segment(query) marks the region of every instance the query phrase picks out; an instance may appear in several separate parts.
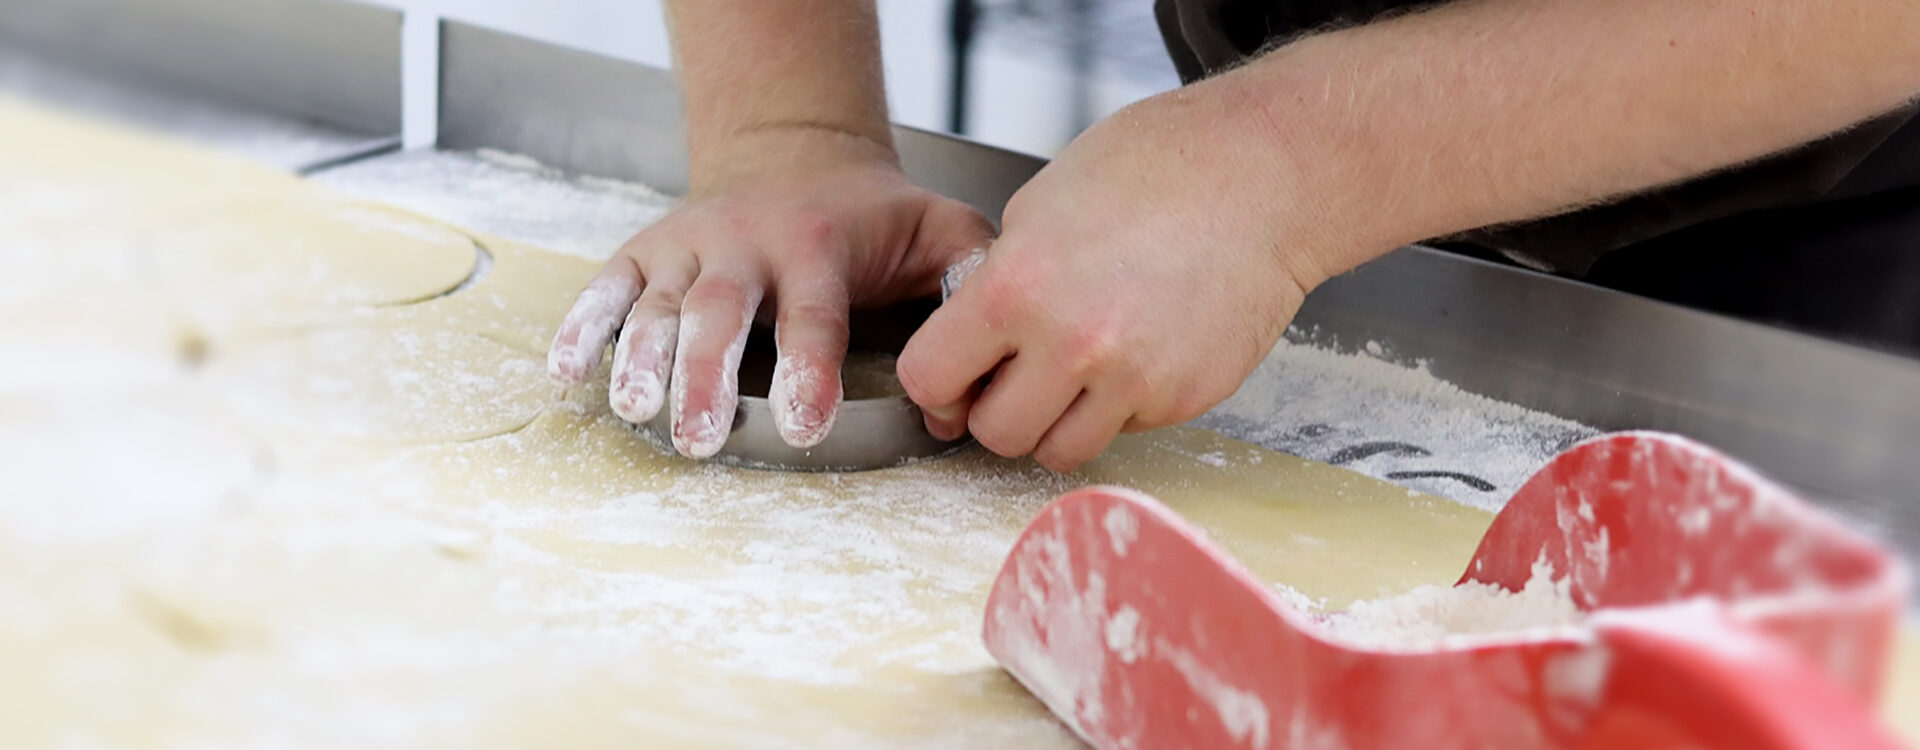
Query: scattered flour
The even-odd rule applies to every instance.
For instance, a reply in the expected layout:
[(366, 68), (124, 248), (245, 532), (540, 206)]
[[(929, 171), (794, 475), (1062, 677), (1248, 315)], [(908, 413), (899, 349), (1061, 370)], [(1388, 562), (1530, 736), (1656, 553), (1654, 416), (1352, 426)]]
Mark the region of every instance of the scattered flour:
[(1370, 341), (1358, 353), (1346, 354), (1294, 341), (1303, 335), (1292, 330), (1231, 398), (1196, 420), (1193, 424), (1272, 449), (1338, 465), (1374, 477), (1485, 509), (1498, 509), (1516, 489), (1553, 455), (1599, 431), (1581, 424), (1466, 392), (1434, 376), (1423, 366), (1394, 363), (1388, 346)]
[(1330, 639), (1351, 647), (1397, 650), (1417, 650), (1475, 645), (1489, 641), (1523, 638), (1580, 625), (1585, 616), (1570, 596), (1570, 578), (1553, 579), (1552, 567), (1542, 559), (1534, 563), (1531, 577), (1520, 591), (1514, 592), (1492, 584), (1469, 582), (1450, 587), (1424, 586), (1397, 596), (1355, 602), (1342, 612), (1319, 612), (1323, 602), (1316, 602), (1284, 584), (1274, 586), (1275, 591), (1294, 606), (1313, 616)]
[(1224, 451), (1213, 451), (1211, 452), (1200, 453), (1193, 456), (1196, 461), (1218, 468), (1225, 468), (1231, 465), (1227, 456)]
[[(40, 392), (13, 392), (0, 421), (0, 442), (40, 465), (14, 471), (28, 490), (0, 498), (0, 602), (58, 624), (96, 587), (113, 593), (97, 619), (127, 631), (119, 641), (86, 642), (87, 653), (122, 656), (150, 641), (155, 626), (186, 647), (245, 655), (192, 659), (173, 682), (76, 691), (72, 707), (217, 706), (222, 725), (297, 730), (303, 743), (423, 745), (448, 729), (544, 711), (558, 724), (602, 715), (751, 732), (756, 718), (791, 709), (755, 688), (785, 682), (845, 695), (873, 689), (875, 672), (923, 677), (901, 703), (1003, 699), (1016, 690), (994, 672), (979, 643), (979, 597), (1019, 526), (1072, 482), (1026, 464), (971, 455), (876, 476), (817, 477), (805, 482), (713, 467), (667, 472), (632, 457), (633, 439), (604, 412), (605, 391), (589, 385), (555, 404), (538, 358), (482, 338), (401, 329), (332, 328), (220, 352), (198, 373), (211, 406), (127, 421), (107, 411), (81, 423), (63, 401), (42, 415)], [(1374, 359), (1283, 345), (1242, 392), (1209, 417), (1231, 433), (1324, 460), (1367, 440), (1420, 441), (1416, 457), (1381, 452), (1345, 462), (1373, 475), (1544, 455), (1582, 428), (1457, 392), (1421, 372)], [(517, 158), (486, 154), (407, 153), (327, 172), (328, 181), (452, 221), (581, 256), (603, 257), (668, 206), (667, 198), (606, 182), (561, 179)], [(1349, 629), (1417, 640), (1468, 631), (1458, 607), (1385, 601), (1345, 612)], [(982, 746), (1029, 746), (1061, 735), (1050, 720), (987, 722), (960, 715), (915, 717)], [(1181, 673), (1212, 696), (1223, 720), (1249, 740), (1266, 737), (1260, 705), (1189, 663)], [(314, 432), (429, 444), (342, 461), (301, 436)], [(1154, 645), (1143, 624), (1119, 618), (1082, 645), (1128, 657)], [(284, 675), (264, 683), (247, 665), (278, 659), (313, 672), (316, 686), (394, 685), (395, 694), (325, 691)], [(818, 746), (890, 746), (832, 725), (844, 715), (795, 717), (816, 723)], [(1120, 553), (1134, 540), (1131, 520), (1113, 517), (1104, 527)], [(566, 704), (613, 687), (621, 712)], [(1519, 595), (1437, 590), (1408, 597), (1526, 599)], [(61, 588), (12, 597), (6, 587), (38, 586), (59, 568)], [(17, 653), (75, 653), (22, 637)], [(721, 744), (778, 747), (786, 738), (751, 737)], [(1233, 464), (1226, 451), (1195, 456), (1195, 461)], [(1443, 623), (1423, 632), (1408, 624), (1429, 615)], [(102, 365), (124, 358), (125, 349), (101, 349)], [(1513, 474), (1480, 474), (1510, 491)]]
[(522, 155), (485, 150), (476, 152), (408, 151), (377, 157), (318, 172), (312, 178), (363, 197), (399, 206), (458, 225), (553, 251), (598, 260), (612, 256), (633, 235), (665, 214), (676, 200), (642, 185), (601, 178), (569, 176)]

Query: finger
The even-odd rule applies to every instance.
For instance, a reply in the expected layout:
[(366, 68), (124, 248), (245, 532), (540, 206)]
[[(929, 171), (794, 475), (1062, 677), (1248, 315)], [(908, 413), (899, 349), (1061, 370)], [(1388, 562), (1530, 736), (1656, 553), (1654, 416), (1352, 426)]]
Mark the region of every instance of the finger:
[(642, 286), (641, 273), (632, 260), (623, 255), (615, 257), (591, 280), (578, 296), (557, 331), (549, 352), (548, 365), (550, 376), (568, 385), (578, 385), (589, 379), (600, 361), (605, 348), (640, 294)]
[(1079, 394), (1081, 389), (1079, 382), (1062, 377), (1054, 364), (1038, 356), (1020, 354), (1002, 366), (969, 411), (967, 424), (975, 439), (996, 454), (1011, 457), (1029, 454)]
[(1070, 472), (1099, 456), (1111, 443), (1129, 419), (1131, 410), (1117, 399), (1110, 399), (1090, 390), (1081, 394), (1045, 435), (1034, 451), (1036, 460), (1049, 469), (1063, 473)]
[(957, 440), (966, 434), (968, 417), (972, 406), (978, 399), (987, 381), (983, 379), (975, 382), (961, 398), (947, 409), (942, 415), (937, 416), (922, 409), (923, 422), (928, 432), (937, 439), (943, 441)]
[(695, 275), (695, 265), (690, 257), (681, 256), (651, 262), (648, 274), (649, 282), (627, 316), (614, 350), (608, 395), (610, 408), (620, 418), (632, 423), (645, 423), (657, 415), (665, 402), (666, 386), (678, 336), (682, 300)]
[(769, 395), (777, 429), (783, 440), (793, 447), (804, 449), (818, 445), (831, 430), (844, 393), (840, 374), (848, 343), (848, 297), (841, 285), (825, 280), (782, 284), (776, 326), (777, 361)]
[(920, 406), (937, 437), (944, 433), (956, 436), (967, 423), (968, 408), (976, 383), (992, 371), (1012, 352), (1003, 333), (991, 328), (978, 310), (977, 276), (930, 316), (910, 339), (899, 357), (897, 373), (910, 398)]
[(672, 437), (675, 448), (688, 457), (707, 458), (718, 452), (729, 434), (738, 401), (738, 367), (763, 292), (759, 281), (738, 273), (703, 271), (686, 293), (681, 310), (681, 322), (670, 387), (672, 410)]

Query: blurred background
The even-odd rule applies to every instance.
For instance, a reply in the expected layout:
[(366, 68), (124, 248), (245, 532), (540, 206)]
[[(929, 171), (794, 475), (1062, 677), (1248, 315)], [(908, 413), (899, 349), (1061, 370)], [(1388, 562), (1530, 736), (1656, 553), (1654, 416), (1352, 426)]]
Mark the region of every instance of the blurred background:
[[(959, 133), (996, 146), (1039, 155), (1050, 155), (1094, 120), (1134, 100), (1179, 85), (1154, 23), (1151, 0), (878, 0), (890, 102), (895, 121), (925, 129)], [(436, 21), (441, 18), (468, 21), (572, 47), (662, 67), (670, 66), (670, 50), (661, 1), (545, 0), (373, 0), (407, 11), (408, 143), (417, 146), (430, 142)]]

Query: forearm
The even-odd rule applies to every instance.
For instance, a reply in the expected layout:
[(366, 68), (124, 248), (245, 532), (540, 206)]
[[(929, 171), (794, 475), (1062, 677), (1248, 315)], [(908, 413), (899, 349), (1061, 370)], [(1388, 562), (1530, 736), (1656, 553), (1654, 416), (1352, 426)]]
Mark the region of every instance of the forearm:
[(1360, 238), (1351, 248), (1330, 242), (1319, 275), (1336, 273), (1399, 244), (1483, 226), (1547, 215), (1757, 158), (1811, 140), (1893, 108), (1920, 91), (1920, 5), (1907, 0), (1848, 0), (1826, 4), (1793, 0), (1465, 0), (1422, 13), (1302, 39), (1214, 82), (1222, 101), (1252, 102), (1226, 126), (1275, 156), (1264, 178), (1324, 213), (1322, 219)]
[(695, 189), (764, 163), (808, 158), (810, 151), (770, 149), (760, 135), (801, 129), (840, 140), (850, 149), (892, 159), (874, 0), (673, 0), (667, 4), (678, 73), (685, 92), (689, 152)]

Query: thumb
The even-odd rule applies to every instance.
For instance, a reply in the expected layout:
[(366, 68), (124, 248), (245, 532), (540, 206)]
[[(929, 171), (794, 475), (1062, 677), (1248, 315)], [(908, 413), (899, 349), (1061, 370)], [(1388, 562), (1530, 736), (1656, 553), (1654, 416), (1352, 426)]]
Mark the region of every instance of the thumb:
[(978, 210), (964, 203), (939, 197), (929, 205), (915, 238), (911, 256), (914, 260), (914, 279), (924, 279), (925, 288), (916, 290), (921, 295), (930, 295), (938, 292), (939, 281), (948, 268), (963, 261), (975, 252), (990, 245), (996, 234), (993, 224)]

